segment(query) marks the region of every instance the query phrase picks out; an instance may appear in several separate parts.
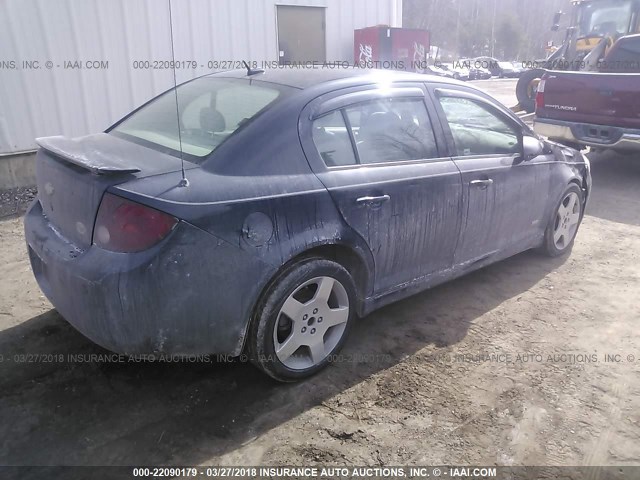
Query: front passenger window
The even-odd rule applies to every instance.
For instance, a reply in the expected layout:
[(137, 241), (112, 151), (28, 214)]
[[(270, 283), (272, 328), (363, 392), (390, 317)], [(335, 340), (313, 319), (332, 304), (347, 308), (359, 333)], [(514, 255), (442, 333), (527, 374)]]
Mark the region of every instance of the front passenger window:
[(508, 155), (520, 152), (519, 134), (512, 126), (493, 112), (479, 103), (469, 99), (457, 97), (441, 97), (440, 101), (453, 136), (458, 156), (489, 155)]

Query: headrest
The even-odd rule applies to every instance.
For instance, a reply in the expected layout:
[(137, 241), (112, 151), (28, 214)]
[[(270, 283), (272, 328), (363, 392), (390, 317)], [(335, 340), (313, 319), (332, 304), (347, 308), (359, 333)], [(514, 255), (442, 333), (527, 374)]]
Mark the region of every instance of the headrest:
[(401, 120), (399, 116), (392, 112), (377, 112), (370, 115), (370, 116), (360, 128), (360, 135), (372, 135), (395, 129), (401, 126)]
[(226, 127), (226, 123), (224, 118), (220, 112), (210, 107), (203, 107), (200, 111), (200, 125), (203, 130), (209, 132), (223, 132)]

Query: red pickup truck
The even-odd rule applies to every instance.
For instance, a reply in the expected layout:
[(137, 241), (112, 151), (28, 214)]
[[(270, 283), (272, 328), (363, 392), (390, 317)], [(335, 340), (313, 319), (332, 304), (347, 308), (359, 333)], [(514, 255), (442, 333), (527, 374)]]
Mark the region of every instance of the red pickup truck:
[(536, 132), (555, 141), (580, 149), (586, 146), (629, 152), (640, 152), (640, 73), (601, 73), (549, 71), (545, 74), (538, 87), (534, 128)]

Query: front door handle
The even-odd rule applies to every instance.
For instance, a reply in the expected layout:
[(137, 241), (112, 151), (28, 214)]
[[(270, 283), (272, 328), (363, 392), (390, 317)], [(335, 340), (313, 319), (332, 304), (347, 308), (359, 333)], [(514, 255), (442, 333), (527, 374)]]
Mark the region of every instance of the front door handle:
[(482, 189), (486, 189), (494, 183), (492, 179), (485, 179), (483, 180), (474, 180), (470, 182), (470, 186), (475, 187)]
[(381, 196), (370, 196), (358, 198), (356, 201), (356, 204), (371, 207), (378, 207), (390, 200), (390, 195), (383, 195)]

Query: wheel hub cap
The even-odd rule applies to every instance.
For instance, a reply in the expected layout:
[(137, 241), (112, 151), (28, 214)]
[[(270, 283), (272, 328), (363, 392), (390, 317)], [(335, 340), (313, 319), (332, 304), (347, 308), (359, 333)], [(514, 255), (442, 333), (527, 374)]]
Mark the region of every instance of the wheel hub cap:
[(288, 368), (301, 370), (312, 367), (323, 361), (336, 347), (344, 333), (349, 315), (349, 303), (346, 289), (339, 281), (331, 277), (317, 277), (302, 284), (285, 301), (279, 313), (274, 330), (274, 344), (277, 357)]
[(563, 200), (556, 215), (554, 234), (554, 244), (558, 250), (563, 250), (567, 248), (575, 237), (580, 221), (581, 207), (578, 195), (574, 192), (570, 192)]

